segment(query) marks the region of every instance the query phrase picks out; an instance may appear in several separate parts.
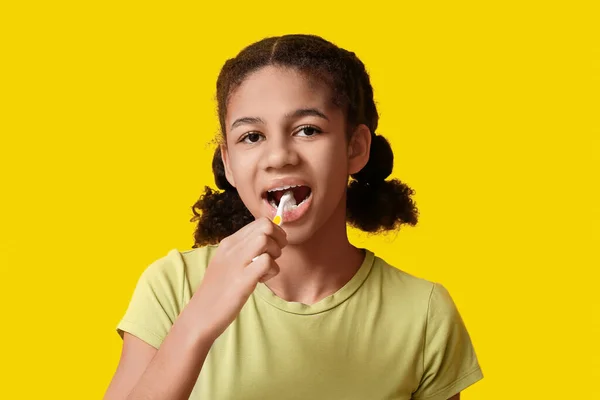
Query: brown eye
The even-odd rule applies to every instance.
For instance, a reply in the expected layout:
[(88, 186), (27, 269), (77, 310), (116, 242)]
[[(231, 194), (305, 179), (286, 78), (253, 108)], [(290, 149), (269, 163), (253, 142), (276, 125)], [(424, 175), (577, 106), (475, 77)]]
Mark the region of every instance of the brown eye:
[(300, 136), (306, 137), (310, 137), (314, 136), (319, 133), (321, 133), (322, 132), (318, 129), (314, 127), (310, 126), (304, 126), (306, 127), (302, 127), (298, 132), (304, 132), (305, 134)]
[(243, 137), (241, 141), (242, 141), (249, 144), (253, 144), (259, 142), (262, 136), (262, 134), (254, 132), (251, 132), (249, 133)]
[(248, 135), (248, 139), (251, 141), (249, 142), (256, 142), (260, 139), (260, 135), (256, 133), (251, 133)]

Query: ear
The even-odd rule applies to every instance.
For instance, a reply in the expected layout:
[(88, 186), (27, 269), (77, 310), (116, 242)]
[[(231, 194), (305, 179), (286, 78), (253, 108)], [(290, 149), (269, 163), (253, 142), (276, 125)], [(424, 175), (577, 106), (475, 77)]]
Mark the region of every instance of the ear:
[(371, 141), (371, 133), (369, 128), (364, 124), (360, 124), (353, 133), (348, 146), (348, 173), (351, 175), (356, 173), (363, 169), (369, 160)]
[(229, 159), (229, 155), (227, 151), (227, 146), (222, 144), (220, 145), (221, 157), (223, 162), (225, 174), (225, 176), (228, 182), (234, 187), (236, 187), (232, 172), (231, 171)]

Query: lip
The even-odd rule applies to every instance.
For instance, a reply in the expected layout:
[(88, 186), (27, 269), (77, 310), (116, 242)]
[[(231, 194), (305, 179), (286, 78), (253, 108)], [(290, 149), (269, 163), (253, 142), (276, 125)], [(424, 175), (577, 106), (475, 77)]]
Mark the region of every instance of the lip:
[[(283, 223), (286, 224), (298, 220), (304, 216), (308, 211), (311, 207), (313, 198), (313, 194), (312, 189), (309, 196), (301, 205), (296, 208), (291, 210), (287, 210), (283, 212)], [(263, 198), (263, 201), (267, 209), (267, 215), (272, 221), (278, 211), (268, 202), (267, 198)]]

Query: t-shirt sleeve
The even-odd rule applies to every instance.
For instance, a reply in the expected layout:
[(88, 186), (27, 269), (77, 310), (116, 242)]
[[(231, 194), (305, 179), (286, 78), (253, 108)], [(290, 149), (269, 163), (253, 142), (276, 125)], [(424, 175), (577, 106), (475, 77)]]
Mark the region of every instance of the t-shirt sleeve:
[(483, 378), (482, 371), (480, 367), (468, 332), (455, 304), (446, 288), (440, 284), (434, 283), (430, 296), (428, 308), (424, 342), (423, 363), (423, 373), (419, 386), (413, 394), (412, 398), (416, 400), (446, 400)]
[(144, 270), (139, 278), (134, 290), (127, 309), (116, 329), (119, 335), (123, 338), (123, 333), (127, 332), (139, 338), (158, 349), (178, 316), (182, 308), (182, 294), (184, 286), (185, 268), (180, 252), (174, 249), (165, 256), (154, 261)]

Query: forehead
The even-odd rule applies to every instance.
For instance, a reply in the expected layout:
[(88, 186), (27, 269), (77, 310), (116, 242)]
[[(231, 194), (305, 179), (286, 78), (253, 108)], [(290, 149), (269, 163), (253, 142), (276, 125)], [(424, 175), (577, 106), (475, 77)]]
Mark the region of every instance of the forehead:
[(295, 69), (275, 66), (267, 66), (256, 71), (247, 76), (240, 86), (236, 88), (230, 97), (227, 107), (227, 121), (232, 120), (240, 116), (252, 115), (269, 117), (284, 114), (293, 109), (312, 107), (317, 107), (329, 113), (335, 112), (337, 108), (333, 103), (331, 90), (326, 84)]

